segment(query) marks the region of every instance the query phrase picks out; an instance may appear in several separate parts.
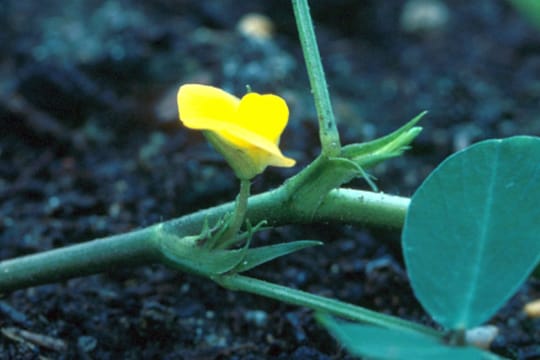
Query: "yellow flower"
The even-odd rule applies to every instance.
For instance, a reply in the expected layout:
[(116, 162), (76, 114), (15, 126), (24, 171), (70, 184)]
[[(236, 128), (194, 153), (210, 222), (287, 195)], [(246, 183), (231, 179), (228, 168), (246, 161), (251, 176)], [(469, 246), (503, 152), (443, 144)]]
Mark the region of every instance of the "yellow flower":
[(289, 112), (286, 102), (279, 96), (268, 94), (261, 95), (253, 92), (247, 94), (240, 99), (216, 87), (196, 84), (187, 84), (180, 87), (177, 98), (180, 119), (187, 128), (199, 130), (203, 130), (206, 137), (212, 144), (225, 158), (240, 179), (250, 179), (261, 172), (268, 166), (291, 167), (295, 165), (295, 160), (285, 157), (278, 147), (281, 134), (287, 124)]

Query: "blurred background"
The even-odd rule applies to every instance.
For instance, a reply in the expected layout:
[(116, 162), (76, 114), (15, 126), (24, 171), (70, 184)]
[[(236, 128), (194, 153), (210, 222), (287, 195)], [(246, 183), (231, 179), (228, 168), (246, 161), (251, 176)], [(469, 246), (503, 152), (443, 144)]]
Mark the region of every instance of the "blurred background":
[[(192, 82), (214, 85), (241, 96), (249, 84), (254, 91), (278, 93), (287, 100), (292, 115), (280, 145), (285, 154), (298, 160), (295, 169), (270, 169), (254, 180), (254, 193), (276, 186), (310, 162), (319, 152), (316, 116), (298, 38), (290, 1), (103, 0), (41, 1), (1, 0), (0, 7), (0, 255), (2, 259), (134, 229), (233, 199), (238, 188), (232, 172), (199, 134), (182, 128), (177, 115), (176, 92), (180, 84)], [(430, 111), (421, 124), (425, 129), (410, 152), (373, 170), (382, 191), (409, 196), (440, 160), (478, 140), (519, 134), (540, 135), (540, 31), (507, 0), (407, 0), (395, 1), (357, 0), (309, 1), (343, 143), (365, 141), (388, 133), (422, 111)], [(92, 277), (13, 294), (0, 308), (6, 315), (0, 326), (16, 326), (59, 337), (66, 345), (65, 349), (17, 345), (6, 335), (0, 339), (0, 353), (29, 357), (40, 353), (67, 358), (83, 356), (141, 358), (170, 354), (174, 358), (267, 358), (300, 359), (347, 358), (304, 311), (229, 293), (186, 275), (155, 268), (121, 271), (107, 277)], [(262, 240), (314, 238), (332, 242), (325, 254), (315, 249), (307, 259), (280, 261), (261, 275), (292, 285), (428, 322), (408, 290), (399, 248), (399, 233), (315, 224), (309, 229), (292, 227), (268, 232)], [(510, 347), (525, 358), (539, 341), (518, 322), (511, 338), (501, 341), (500, 348)], [(521, 296), (538, 297), (539, 283), (530, 283)], [(392, 298), (380, 297), (388, 288), (397, 293)], [(357, 181), (353, 186), (367, 189), (365, 182)], [(531, 8), (519, 7), (523, 11), (534, 18)], [(514, 314), (520, 303), (506, 310)]]

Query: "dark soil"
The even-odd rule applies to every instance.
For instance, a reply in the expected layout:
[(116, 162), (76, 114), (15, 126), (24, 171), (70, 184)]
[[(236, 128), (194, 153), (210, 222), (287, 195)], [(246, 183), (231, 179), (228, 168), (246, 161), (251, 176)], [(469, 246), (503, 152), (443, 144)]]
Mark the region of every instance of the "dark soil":
[[(1, 260), (128, 231), (234, 199), (237, 185), (232, 172), (199, 134), (182, 128), (176, 116), (175, 92), (179, 85), (188, 82), (210, 83), (241, 95), (248, 83), (257, 92), (276, 92), (288, 100), (292, 118), (281, 143), (285, 153), (300, 162), (295, 169), (270, 169), (254, 181), (254, 193), (274, 187), (313, 159), (319, 150), (315, 114), (289, 1), (155, 1), (117, 0), (31, 1), (3, 0), (0, 4), (0, 254)], [(408, 154), (374, 169), (381, 190), (408, 196), (443, 158), (477, 140), (521, 134), (540, 135), (540, 33), (503, 0), (447, 0), (447, 20), (414, 22), (408, 28), (401, 23), (405, 1), (311, 1), (322, 54), (344, 143), (362, 141), (387, 133), (425, 109), (431, 111), (422, 124), (425, 130)], [(14, 292), (0, 300), (0, 359), (345, 359), (349, 357), (314, 320), (310, 311), (250, 295), (228, 291), (207, 280), (153, 266), (107, 273)], [(397, 232), (340, 225), (318, 224), (269, 230), (254, 241), (258, 244), (299, 239), (324, 239), (325, 248), (309, 249), (259, 267), (251, 275), (429, 324), (430, 320), (412, 295), (404, 269)], [(531, 279), (490, 322), (501, 329), (492, 349), (503, 356), (520, 359), (540, 359), (540, 320), (527, 318), (520, 310), (526, 302), (540, 297), (540, 281)], [(240, 18), (250, 11), (268, 15), (276, 28), (272, 37), (266, 41), (243, 35), (236, 29)], [(352, 186), (367, 188), (360, 180)]]

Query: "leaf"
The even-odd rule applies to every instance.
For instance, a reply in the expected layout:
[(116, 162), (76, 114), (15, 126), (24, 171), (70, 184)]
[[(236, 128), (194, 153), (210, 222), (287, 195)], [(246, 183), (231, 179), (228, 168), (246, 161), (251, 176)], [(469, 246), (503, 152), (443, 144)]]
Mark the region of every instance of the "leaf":
[(163, 254), (165, 263), (173, 268), (194, 274), (208, 277), (228, 272), (235, 268), (243, 259), (246, 253), (245, 249), (230, 250), (214, 249), (210, 249), (193, 245), (182, 240), (184, 239), (180, 237), (177, 241), (161, 241), (161, 250)]
[(540, 30), (540, 2), (537, 0), (510, 0), (514, 7), (521, 12), (523, 16), (527, 17), (531, 22), (534, 25)]
[(405, 150), (409, 149), (409, 145), (420, 133), (423, 128), (415, 126), (425, 115), (428, 112), (424, 111), (395, 131), (387, 135), (368, 142), (358, 144), (354, 144), (343, 147), (341, 156), (350, 159), (363, 168), (369, 168), (375, 165), (391, 158), (401, 156)]
[(160, 240), (161, 251), (164, 257), (163, 261), (168, 265), (176, 269), (198, 275), (209, 277), (220, 275), (230, 272), (242, 272), (281, 256), (283, 256), (310, 246), (321, 245), (322, 243), (318, 241), (305, 240), (286, 243), (255, 248), (249, 248), (249, 240), (243, 248), (231, 250), (219, 249), (213, 249), (202, 247), (197, 244), (196, 237), (190, 236), (181, 238), (167, 232), (160, 227), (156, 227), (156, 235)]
[(540, 138), (521, 136), (502, 140), (490, 140), (481, 142), (453, 155), (444, 161), (424, 182), (413, 196), (406, 218), (402, 236), (404, 256), (414, 292), (422, 304), (435, 320), (450, 330), (475, 327), (488, 320), (521, 285), (540, 260)]
[(335, 157), (320, 156), (301, 172), (287, 181), (287, 191), (292, 195), (292, 206), (297, 215), (305, 217), (308, 221), (312, 219), (321, 204), (330, 191), (337, 188), (359, 176), (363, 176), (370, 186), (375, 190), (376, 187), (365, 170), (385, 160), (401, 155), (421, 131), (421, 127), (415, 126), (427, 112), (423, 112), (395, 131), (385, 136), (365, 143), (348, 145), (343, 147), (340, 154)]
[(366, 325), (337, 321), (329, 316), (320, 314), (316, 317), (338, 341), (353, 355), (377, 359), (409, 360), (414, 359), (461, 360), (500, 359), (496, 355), (471, 347), (454, 347), (446, 345), (436, 338), (418, 333), (401, 331)]
[(289, 179), (289, 186), (295, 187), (292, 192), (293, 202), (296, 201), (301, 205), (294, 209), (298, 214), (303, 213), (308, 219), (312, 218), (324, 199), (330, 191), (350, 181), (359, 175), (358, 165), (348, 159), (342, 158), (324, 158), (319, 157), (315, 161), (311, 163), (303, 174), (301, 178), (295, 178)]
[(249, 249), (246, 254), (245, 258), (232, 270), (235, 272), (243, 272), (279, 257), (284, 256), (302, 249), (308, 247), (322, 245), (323, 243), (319, 241), (303, 240), (301, 241), (296, 241)]

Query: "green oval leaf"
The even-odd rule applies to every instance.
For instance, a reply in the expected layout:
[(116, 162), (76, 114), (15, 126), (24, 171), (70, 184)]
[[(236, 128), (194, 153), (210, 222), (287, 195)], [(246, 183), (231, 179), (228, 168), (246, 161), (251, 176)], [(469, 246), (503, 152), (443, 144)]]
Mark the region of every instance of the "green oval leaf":
[(338, 341), (353, 355), (376, 359), (409, 360), (413, 359), (462, 360), (494, 360), (502, 359), (493, 354), (471, 347), (453, 347), (444, 344), (436, 338), (417, 333), (383, 328), (355, 323), (348, 323), (336, 320), (326, 314), (318, 314), (317, 318)]
[(420, 301), (433, 318), (447, 328), (456, 329), (474, 327), (489, 319), (520, 286), (540, 260), (540, 138), (520, 136), (502, 140), (488, 140), (474, 145), (449, 157), (429, 176), (413, 196), (406, 218), (402, 236), (404, 256), (414, 291)]

